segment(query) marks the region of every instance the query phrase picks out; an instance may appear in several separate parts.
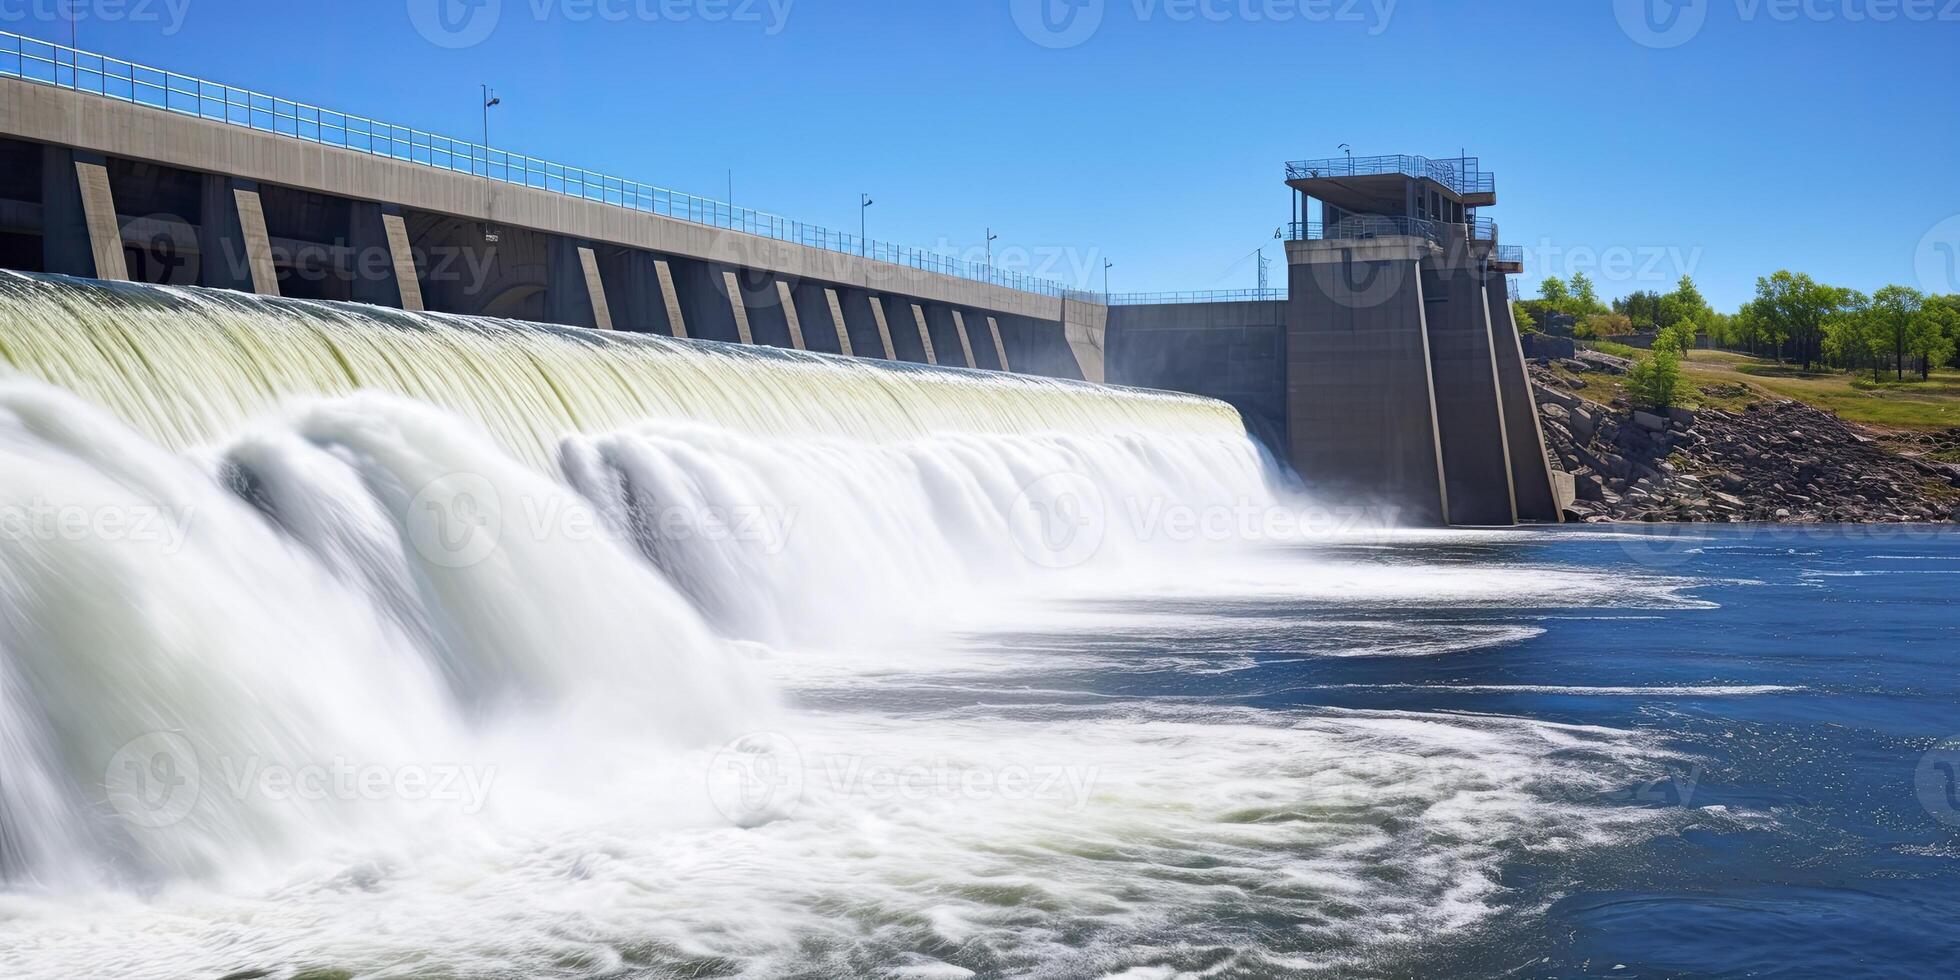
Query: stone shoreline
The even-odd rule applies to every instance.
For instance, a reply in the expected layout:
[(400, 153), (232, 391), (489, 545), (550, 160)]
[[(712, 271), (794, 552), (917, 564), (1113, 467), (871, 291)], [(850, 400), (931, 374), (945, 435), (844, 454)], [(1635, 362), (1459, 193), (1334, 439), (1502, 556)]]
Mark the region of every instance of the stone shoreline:
[[(1960, 458), (1960, 429), (1924, 435), (1879, 436), (1819, 409), (1788, 400), (1753, 402), (1742, 412), (1672, 410), (1663, 414), (1597, 405), (1571, 393), (1566, 382), (1541, 363), (1534, 366), (1533, 375), (1549, 456), (1574, 477), (1576, 500), (1568, 510), (1568, 520), (1598, 522), (1942, 523), (1960, 521), (1960, 463), (1945, 461)], [(1617, 373), (1615, 359), (1596, 354), (1572, 368)]]

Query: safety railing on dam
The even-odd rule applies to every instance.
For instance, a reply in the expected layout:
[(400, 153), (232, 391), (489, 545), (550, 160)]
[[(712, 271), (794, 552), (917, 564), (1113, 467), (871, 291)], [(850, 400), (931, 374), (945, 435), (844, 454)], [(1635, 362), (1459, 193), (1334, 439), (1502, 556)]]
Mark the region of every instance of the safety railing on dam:
[(1338, 177), (1393, 175), (1432, 179), (1461, 195), (1495, 194), (1495, 178), (1493, 173), (1481, 171), (1478, 158), (1465, 157), (1441, 159), (1407, 155), (1380, 155), (1365, 157), (1349, 157), (1287, 162), (1287, 180), (1303, 180)]
[(1161, 305), (1236, 302), (1283, 301), (1288, 298), (1288, 290), (1284, 287), (1277, 288), (1207, 291), (1111, 294), (1108, 298), (1108, 306), (1139, 305)]
[(1100, 303), (1101, 294), (987, 265), (976, 264), (921, 249), (880, 242), (724, 202), (245, 89), (0, 30), (0, 76), (45, 84), (179, 114), (419, 165), (562, 194), (671, 218), (1037, 294)]
[(1510, 245), (1506, 246), (1498, 246), (1493, 256), (1497, 262), (1516, 264), (1522, 264), (1524, 260), (1524, 248), (1520, 245)]
[(1294, 222), (1289, 225), (1288, 239), (1293, 241), (1358, 240), (1385, 237), (1420, 237), (1440, 244), (1442, 225), (1428, 220), (1395, 216), (1370, 216), (1352, 215), (1331, 223), (1315, 222)]

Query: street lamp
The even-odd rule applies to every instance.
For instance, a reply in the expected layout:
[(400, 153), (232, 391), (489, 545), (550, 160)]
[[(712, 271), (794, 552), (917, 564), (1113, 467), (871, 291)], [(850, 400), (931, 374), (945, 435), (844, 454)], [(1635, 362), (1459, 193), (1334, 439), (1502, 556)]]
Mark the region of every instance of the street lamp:
[(1346, 154), (1348, 172), (1350, 176), (1353, 174), (1353, 155), (1352, 150), (1349, 144), (1343, 143), (1337, 147)]
[(988, 228), (985, 235), (987, 253), (986, 266), (991, 270), (992, 266), (991, 251), (991, 244), (1000, 237), (995, 234)]
[(1109, 271), (1113, 266), (1113, 262), (1105, 258), (1103, 265), (1103, 269), (1105, 281), (1104, 286), (1105, 302), (1110, 295), (1109, 280)]
[(868, 243), (866, 233), (866, 210), (876, 202), (866, 193), (861, 193), (860, 212), (860, 253), (861, 257), (868, 254)]
[(489, 109), (501, 104), (501, 99), (493, 94), (486, 84), (481, 85), (483, 102), (482, 114), (483, 118), (482, 129), (482, 137), (484, 153), (484, 175), (489, 176), (490, 159), (489, 155), (490, 141), (488, 122)]

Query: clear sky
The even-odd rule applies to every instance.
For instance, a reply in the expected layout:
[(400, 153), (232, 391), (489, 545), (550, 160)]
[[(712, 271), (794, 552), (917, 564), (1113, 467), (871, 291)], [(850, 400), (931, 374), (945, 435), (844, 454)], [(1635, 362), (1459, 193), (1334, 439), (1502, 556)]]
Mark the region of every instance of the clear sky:
[[(1498, 176), (1503, 239), (1527, 247), (1527, 281), (1584, 270), (1609, 297), (1694, 275), (1719, 309), (1747, 299), (1756, 276), (1785, 266), (1866, 291), (1893, 281), (1949, 290), (1922, 262), (1937, 238), (1959, 239), (1960, 0), (713, 0), (79, 0), (81, 47), (446, 134), (473, 138), (481, 127), (477, 85), (489, 82), (504, 100), (490, 117), (495, 145), (707, 196), (726, 197), (731, 169), (736, 203), (855, 232), (859, 191), (872, 193), (871, 236), (978, 257), (989, 226), (1007, 263), (1097, 289), (1105, 256), (1115, 291), (1247, 288), (1255, 284), (1254, 250), (1265, 244), (1279, 283), (1284, 261), (1270, 236), (1289, 216), (1283, 161), (1356, 153), (1478, 154)], [(65, 41), (65, 0), (3, 0), (0, 29)]]

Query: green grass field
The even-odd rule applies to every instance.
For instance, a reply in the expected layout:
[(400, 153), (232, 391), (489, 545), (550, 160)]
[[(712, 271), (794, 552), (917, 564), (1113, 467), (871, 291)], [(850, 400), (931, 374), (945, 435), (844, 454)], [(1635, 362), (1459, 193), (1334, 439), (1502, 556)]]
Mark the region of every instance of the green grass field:
[[(1803, 372), (1794, 365), (1722, 351), (1696, 351), (1682, 363), (1684, 379), (1695, 389), (1694, 401), (1701, 406), (1737, 412), (1753, 401), (1791, 399), (1834, 413), (1847, 420), (1881, 431), (1928, 431), (1960, 427), (1960, 372), (1950, 368), (1935, 372), (1929, 380), (1921, 381), (1913, 374), (1902, 382), (1889, 379), (1875, 383), (1869, 374), (1823, 371)], [(1578, 394), (1604, 404), (1625, 391), (1619, 379), (1596, 373), (1585, 373), (1588, 387)], [(1626, 351), (1610, 350), (1622, 357)]]
[(1683, 363), (1684, 374), (1710, 401), (1738, 399), (1732, 393), (1737, 385), (1763, 392), (1766, 396), (1793, 399), (1834, 413), (1847, 420), (1882, 430), (1938, 430), (1960, 426), (1960, 371), (1945, 368), (1923, 382), (1910, 373), (1907, 381), (1874, 382), (1868, 373), (1816, 372), (1805, 374), (1796, 366), (1724, 352), (1697, 351)]

